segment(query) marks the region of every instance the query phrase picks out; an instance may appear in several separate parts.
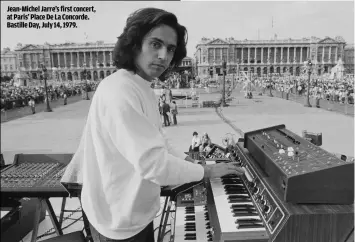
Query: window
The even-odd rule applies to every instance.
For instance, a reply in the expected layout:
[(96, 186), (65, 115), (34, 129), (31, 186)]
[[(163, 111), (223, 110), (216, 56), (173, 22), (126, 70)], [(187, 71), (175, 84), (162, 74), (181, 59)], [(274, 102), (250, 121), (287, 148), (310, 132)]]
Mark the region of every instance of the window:
[(13, 65), (10, 65), (10, 70), (13, 70)]
[(4, 67), (5, 71), (9, 68), (8, 67), (7, 65), (4, 65), (5, 69)]

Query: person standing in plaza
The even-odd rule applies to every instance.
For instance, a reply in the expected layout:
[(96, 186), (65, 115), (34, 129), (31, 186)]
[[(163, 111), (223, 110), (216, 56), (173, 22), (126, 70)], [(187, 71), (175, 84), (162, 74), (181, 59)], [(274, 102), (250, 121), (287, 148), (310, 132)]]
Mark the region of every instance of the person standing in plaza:
[(114, 62), (118, 70), (103, 80), (98, 87), (93, 97), (79, 146), (63, 177), (67, 177), (70, 172), (76, 169), (80, 172), (83, 186), (81, 195), (82, 207), (89, 220), (94, 241), (104, 241), (117, 242), (121, 241), (140, 242), (154, 242), (154, 232), (153, 221), (160, 209), (160, 196), (161, 186), (168, 185), (175, 185), (200, 181), (204, 178), (220, 177), (228, 174), (243, 175), (243, 170), (236, 165), (223, 163), (203, 166), (195, 163), (195, 161), (171, 145), (164, 134), (158, 111), (155, 93), (150, 87), (152, 79), (159, 77), (167, 68), (178, 66), (186, 55), (187, 35), (186, 28), (179, 24), (175, 15), (162, 9), (146, 8), (135, 12), (128, 17), (123, 33), (119, 36), (113, 52)]
[(175, 125), (177, 125), (177, 117), (176, 117), (178, 114), (178, 109), (177, 105), (175, 101), (172, 101), (171, 106), (171, 110), (170, 108), (173, 119), (174, 126)]
[(164, 101), (163, 104), (163, 108), (162, 106), (163, 111), (164, 123), (165, 126), (170, 126), (170, 117), (169, 119), (170, 113), (170, 105)]
[(34, 114), (36, 113), (35, 108), (35, 102), (33, 98), (30, 98), (30, 100), (28, 104), (31, 109), (33, 115)]
[(64, 100), (64, 105), (67, 105), (67, 99), (68, 99), (66, 91), (65, 91), (63, 96)]

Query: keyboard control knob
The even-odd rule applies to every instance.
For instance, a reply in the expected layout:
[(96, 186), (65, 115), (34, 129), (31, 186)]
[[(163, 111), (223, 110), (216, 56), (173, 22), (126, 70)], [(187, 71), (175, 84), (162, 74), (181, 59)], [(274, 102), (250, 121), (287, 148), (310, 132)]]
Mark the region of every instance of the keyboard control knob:
[(211, 226), (210, 231), (213, 236), (214, 234), (214, 227)]
[(271, 207), (266, 205), (263, 207), (263, 211), (268, 214), (271, 210)]
[(255, 194), (259, 192), (259, 188), (257, 187), (253, 187), (251, 190), (253, 194)]

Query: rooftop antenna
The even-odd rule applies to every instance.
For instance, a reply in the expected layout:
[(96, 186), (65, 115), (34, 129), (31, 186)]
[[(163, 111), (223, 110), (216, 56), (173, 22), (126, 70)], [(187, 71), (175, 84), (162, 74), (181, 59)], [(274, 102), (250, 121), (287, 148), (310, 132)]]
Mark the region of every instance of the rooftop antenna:
[(273, 16), (272, 17), (272, 26), (273, 38), (276, 39), (277, 37), (277, 35), (274, 29), (273, 30), (274, 25)]
[(258, 40), (260, 40), (260, 29), (258, 27)]
[(273, 27), (273, 15), (272, 17), (272, 29)]

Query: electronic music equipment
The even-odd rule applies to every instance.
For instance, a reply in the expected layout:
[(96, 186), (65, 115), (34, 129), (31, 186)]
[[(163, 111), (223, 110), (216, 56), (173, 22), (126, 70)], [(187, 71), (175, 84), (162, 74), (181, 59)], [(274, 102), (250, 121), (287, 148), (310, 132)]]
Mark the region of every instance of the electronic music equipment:
[(336, 157), (332, 154), (309, 142), (292, 132), (286, 129), (284, 124), (245, 133), (244, 138), (244, 146), (250, 153), (261, 168), (270, 179), (271, 183), (282, 191), (285, 202), (301, 203), (334, 204), (352, 204), (354, 201), (354, 162), (346, 162)]
[(207, 153), (206, 157), (206, 161), (211, 160), (220, 159), (224, 160), (223, 159), (229, 160), (227, 156), (226, 158), (225, 150), (224, 148), (216, 144), (213, 144), (213, 146), (211, 150)]
[(302, 133), (302, 137), (308, 141), (315, 145), (320, 146), (322, 145), (322, 133), (315, 133), (309, 132), (305, 130), (303, 130)]
[(184, 191), (179, 192), (177, 196), (176, 202), (175, 219), (173, 223), (171, 237), (171, 241), (177, 242), (190, 241), (203, 242), (212, 241), (212, 235), (210, 230), (208, 213), (206, 205), (207, 203), (207, 196), (204, 181), (197, 184)]
[[(30, 199), (20, 199), (18, 204), (17, 202), (13, 203), (15, 206), (10, 208), (4, 207), (1, 208), (1, 224), (0, 229), (1, 227), (0, 241), (13, 242), (17, 242), (22, 240), (26, 235), (32, 231), (34, 226), (34, 222), (33, 217), (35, 216), (37, 205), (39, 201), (35, 197)], [(45, 217), (45, 209), (43, 209), (39, 211), (40, 213), (39, 222), (43, 221)], [(12, 204), (7, 204), (8, 207)]]
[[(285, 202), (283, 198), (283, 191), (271, 182), (272, 178), (267, 176), (263, 168), (259, 166), (259, 162), (255, 160), (250, 152), (242, 147), (245, 145), (240, 141), (234, 147), (234, 155), (230, 155), (230, 161), (239, 164), (245, 171), (245, 176), (239, 177), (228, 176), (220, 179), (211, 179), (207, 184), (207, 205), (209, 213), (213, 241), (223, 242), (242, 241), (299, 242), (338, 242), (345, 241), (354, 228), (354, 207), (351, 205), (317, 205), (313, 204), (305, 205), (289, 203)], [(239, 229), (250, 226), (249, 233)], [(243, 210), (249, 216), (243, 216)], [(242, 219), (237, 220), (239, 215)], [(208, 164), (213, 162), (205, 162)]]
[(193, 206), (206, 205), (207, 201), (207, 194), (206, 189), (204, 183), (200, 182), (201, 183), (195, 183), (192, 187), (190, 182), (190, 186), (188, 190), (182, 191), (179, 192), (177, 198), (177, 206)]
[[(226, 177), (210, 179), (207, 185), (207, 205), (210, 216), (211, 225), (212, 229), (213, 241), (223, 242), (226, 241), (251, 241), (264, 242), (268, 241), (268, 235), (265, 227), (257, 209), (254, 204), (248, 190), (245, 186), (243, 179), (236, 176), (224, 176)], [(213, 160), (205, 163), (208, 164), (214, 164)]]
[(177, 242), (191, 241), (194, 242), (202, 242), (213, 241), (212, 237), (212, 233), (210, 230), (209, 214), (208, 213), (207, 206), (200, 205), (198, 206), (186, 206), (176, 207), (175, 219), (174, 226), (172, 226), (172, 235), (170, 241)]
[(192, 158), (192, 159), (197, 160), (204, 160), (205, 156), (206, 156), (206, 152), (184, 152), (184, 153)]
[[(192, 197), (195, 193), (193, 193), (191, 189), (195, 186), (199, 184), (201, 182), (190, 182), (192, 183), (188, 183), (180, 185), (176, 185), (162, 186), (160, 196), (167, 197), (171, 197), (174, 201), (177, 197), (177, 195), (184, 192), (191, 194)], [(190, 192), (185, 192), (187, 191), (189, 191)]]
[(5, 197), (68, 197), (68, 193), (65, 188), (61, 185), (60, 181), (68, 163), (69, 163), (73, 155), (74, 154), (17, 154), (15, 156), (13, 164), (1, 171), (1, 188), (0, 186), (1, 195)]

